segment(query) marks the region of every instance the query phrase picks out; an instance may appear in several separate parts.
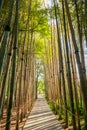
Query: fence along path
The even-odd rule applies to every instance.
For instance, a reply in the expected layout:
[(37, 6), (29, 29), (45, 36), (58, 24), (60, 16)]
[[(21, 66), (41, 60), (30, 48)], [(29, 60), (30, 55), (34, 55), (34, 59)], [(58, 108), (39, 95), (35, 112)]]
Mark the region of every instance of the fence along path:
[(24, 130), (64, 130), (61, 125), (58, 121), (55, 116), (50, 109), (46, 102), (44, 98), (39, 97), (36, 102), (27, 120), (23, 129)]

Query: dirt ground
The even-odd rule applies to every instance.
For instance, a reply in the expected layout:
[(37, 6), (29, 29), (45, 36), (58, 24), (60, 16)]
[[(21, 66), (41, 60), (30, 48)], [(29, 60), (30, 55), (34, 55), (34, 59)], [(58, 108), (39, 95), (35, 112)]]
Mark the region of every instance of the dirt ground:
[[(12, 111), (11, 124), (10, 128), (11, 126), (11, 130), (15, 130), (16, 128), (15, 129), (16, 125), (16, 121), (17, 117), (15, 116), (17, 116), (16, 111), (16, 109)], [(5, 110), (4, 109), (3, 116), (2, 120), (0, 120), (0, 130), (5, 130), (6, 126), (6, 117), (7, 111)], [(27, 114), (25, 118), (24, 117), (21, 123), (19, 120), (19, 130), (22, 130), (27, 118), (27, 117), (29, 114), (31, 110), (27, 113)]]

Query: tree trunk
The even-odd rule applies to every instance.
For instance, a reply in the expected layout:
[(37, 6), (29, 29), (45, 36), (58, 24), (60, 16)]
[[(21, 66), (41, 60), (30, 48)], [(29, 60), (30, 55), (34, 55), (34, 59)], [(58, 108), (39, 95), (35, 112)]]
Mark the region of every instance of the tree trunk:
[(64, 1), (62, 0), (62, 4), (63, 14), (63, 20), (64, 26), (65, 40), (66, 53), (67, 65), (67, 73), (68, 85), (70, 98), (70, 102), (72, 114), (72, 117), (73, 129), (76, 130), (76, 121), (75, 116), (74, 103), (73, 91), (72, 87), (73, 89), (72, 84), (71, 74), (70, 63), (69, 56), (68, 49), (69, 51), (68, 46), (67, 38), (66, 27), (65, 19), (65, 15), (64, 11), (65, 13), (64, 8)]
[(3, 7), (4, 0), (0, 0), (0, 12), (2, 9), (2, 5)]
[(76, 61), (77, 63), (78, 69), (80, 80), (81, 88), (84, 102), (85, 115), (86, 129), (87, 127), (87, 94), (86, 89), (87, 91), (87, 86), (83, 71), (82, 65), (81, 65), (79, 53), (76, 41), (75, 36), (75, 35), (72, 23), (71, 19), (71, 15), (70, 14), (68, 5), (67, 0), (63, 0), (65, 1), (65, 6), (68, 19), (70, 29), (71, 33), (72, 40), (75, 52)]
[(6, 126), (6, 130), (10, 130), (11, 118), (11, 113), (12, 109), (13, 97), (14, 89), (15, 85), (14, 87), (15, 83), (15, 76), (16, 62), (16, 52), (18, 41), (18, 12), (19, 4), (19, 0), (16, 0), (16, 17), (15, 30), (16, 28), (15, 33), (15, 40), (13, 48), (13, 53), (12, 66), (11, 80), (10, 87), (10, 93), (8, 106), (7, 111), (7, 118), (6, 122), (7, 122)]
[(84, 75), (84, 76), (86, 80), (86, 71), (85, 67), (84, 54), (82, 43), (82, 35), (80, 23), (79, 17), (78, 10), (77, 0), (75, 0), (75, 5), (76, 13), (77, 21), (78, 29), (79, 41), (80, 45), (81, 57), (81, 62)]
[(5, 28), (5, 32), (4, 36), (0, 50), (0, 74), (1, 72), (1, 71), (3, 63), (5, 52), (7, 44), (8, 46), (8, 41), (10, 33), (10, 27), (12, 19), (12, 16), (14, 4), (14, 0), (11, 0), (10, 11), (8, 20), (7, 24)]

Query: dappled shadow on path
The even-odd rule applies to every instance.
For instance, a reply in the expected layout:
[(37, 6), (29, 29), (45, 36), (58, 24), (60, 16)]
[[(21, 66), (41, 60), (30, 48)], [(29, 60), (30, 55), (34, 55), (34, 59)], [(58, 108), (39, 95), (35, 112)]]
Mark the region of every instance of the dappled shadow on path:
[(33, 109), (30, 115), (27, 120), (27, 122), (26, 122), (23, 130), (63, 130), (63, 129), (53, 113), (52, 112), (48, 106), (45, 100), (46, 99), (40, 98), (38, 99), (37, 100)]

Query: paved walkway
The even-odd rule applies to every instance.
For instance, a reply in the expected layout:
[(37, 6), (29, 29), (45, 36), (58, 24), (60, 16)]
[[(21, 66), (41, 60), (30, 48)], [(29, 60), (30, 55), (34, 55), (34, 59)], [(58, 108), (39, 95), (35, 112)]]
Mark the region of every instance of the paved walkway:
[(24, 130), (63, 130), (63, 129), (53, 113), (52, 112), (46, 102), (45, 99), (41, 98), (38, 98), (29, 116), (27, 120), (23, 129)]

